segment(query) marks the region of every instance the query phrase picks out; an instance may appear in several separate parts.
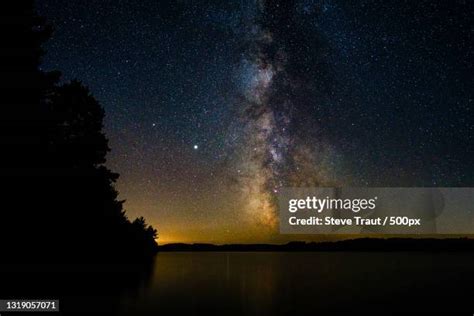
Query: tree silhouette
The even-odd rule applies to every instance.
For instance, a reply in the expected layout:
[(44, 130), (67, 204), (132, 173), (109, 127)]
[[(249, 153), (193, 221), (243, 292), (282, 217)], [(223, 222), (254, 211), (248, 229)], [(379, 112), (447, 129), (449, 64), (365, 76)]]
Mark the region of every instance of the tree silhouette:
[(1, 2), (0, 15), (2, 46), (0, 58), (0, 93), (1, 97), (0, 116), (0, 140), (2, 148), (2, 157), (1, 174), (31, 174), (33, 168), (39, 167), (44, 160), (46, 152), (44, 146), (47, 121), (45, 117), (45, 109), (42, 105), (46, 103), (47, 99), (59, 77), (59, 72), (52, 72), (46, 73), (38, 70), (43, 52), (40, 45), (51, 36), (51, 28), (45, 24), (43, 19), (35, 15), (33, 9), (33, 1), (17, 1), (8, 4)]
[(55, 149), (57, 156), (54, 165), (69, 168), (81, 168), (96, 167), (104, 163), (106, 154), (109, 150), (107, 139), (102, 131), (103, 125), (104, 112), (100, 105), (89, 92), (87, 88), (77, 81), (72, 81), (71, 83), (56, 88), (51, 98), (51, 102), (49, 108), (51, 115), (53, 125), (50, 131), (50, 149)]
[(109, 147), (103, 128), (104, 111), (86, 87), (78, 81), (58, 85), (59, 72), (45, 73), (39, 69), (42, 53), (41, 44), (50, 37), (51, 30), (33, 11), (33, 1), (21, 1), (1, 10), (2, 31), (8, 30), (3, 42), (5, 48), (0, 57), (0, 146), (2, 154), (0, 158), (0, 187), (3, 198), (0, 214), (0, 247), (14, 260), (26, 259), (42, 261), (50, 259), (81, 260), (134, 260), (151, 256), (156, 250), (156, 230), (147, 224), (142, 217), (132, 222), (127, 218), (114, 184), (119, 176), (104, 165)]

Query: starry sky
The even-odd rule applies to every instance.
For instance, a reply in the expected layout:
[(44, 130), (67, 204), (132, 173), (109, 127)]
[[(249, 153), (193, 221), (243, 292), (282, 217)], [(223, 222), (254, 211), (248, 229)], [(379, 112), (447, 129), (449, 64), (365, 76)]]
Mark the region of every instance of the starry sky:
[(143, 216), (159, 230), (160, 242), (278, 242), (292, 237), (279, 236), (274, 196), (285, 186), (474, 186), (473, 134), (473, 5), (471, 1), (315, 0), (239, 0), (234, 1), (214, 0), (151, 0), (133, 1), (37, 0), (37, 9), (56, 30), (47, 46), (42, 69), (62, 71), (64, 81), (77, 78), (87, 85), (106, 110), (105, 126), (111, 149), (107, 165), (121, 175), (117, 187), (130, 217)]

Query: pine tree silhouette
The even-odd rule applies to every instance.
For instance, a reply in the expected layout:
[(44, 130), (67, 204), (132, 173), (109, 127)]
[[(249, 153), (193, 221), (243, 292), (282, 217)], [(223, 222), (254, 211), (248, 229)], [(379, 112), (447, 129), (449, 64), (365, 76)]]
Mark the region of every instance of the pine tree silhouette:
[(140, 218), (131, 223), (127, 218), (114, 184), (119, 176), (104, 165), (109, 148), (107, 139), (103, 132), (104, 111), (86, 87), (76, 81), (58, 86), (59, 72), (45, 73), (39, 69), (42, 53), (41, 44), (50, 37), (51, 29), (33, 11), (33, 1), (21, 1), (1, 10), (2, 31), (7, 33), (3, 38), (3, 49), (0, 58), (0, 146), (2, 154), (0, 158), (0, 188), (3, 198), (0, 214), (0, 247), (9, 255), (9, 260), (50, 261), (130, 260), (134, 261), (150, 257), (156, 250), (156, 230)]

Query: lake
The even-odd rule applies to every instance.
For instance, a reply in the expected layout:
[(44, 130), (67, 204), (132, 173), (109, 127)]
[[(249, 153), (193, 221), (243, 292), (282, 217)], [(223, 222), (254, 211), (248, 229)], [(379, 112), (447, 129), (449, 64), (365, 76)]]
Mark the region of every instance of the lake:
[(474, 257), (467, 253), (421, 253), (415, 252), (403, 253), (317, 252), (310, 253), (256, 252), (170, 252), (157, 255), (150, 281), (145, 288), (140, 289), (134, 297), (125, 297), (121, 300), (120, 309), (123, 315), (141, 313), (153, 315), (199, 314), (246, 315), (305, 314), (310, 313), (363, 312), (378, 311), (386, 314), (390, 312), (429, 311), (458, 310), (474, 312)]
[(0, 299), (39, 298), (59, 299), (61, 314), (66, 315), (72, 312), (88, 315), (94, 313), (112, 315), (285, 315), (354, 313), (403, 314), (416, 311), (428, 313), (439, 312), (451, 314), (455, 311), (461, 311), (471, 315), (474, 311), (474, 254), (460, 252), (442, 253), (398, 252), (375, 253), (359, 252), (160, 252), (150, 265), (108, 265), (104, 264), (46, 265), (0, 265)]

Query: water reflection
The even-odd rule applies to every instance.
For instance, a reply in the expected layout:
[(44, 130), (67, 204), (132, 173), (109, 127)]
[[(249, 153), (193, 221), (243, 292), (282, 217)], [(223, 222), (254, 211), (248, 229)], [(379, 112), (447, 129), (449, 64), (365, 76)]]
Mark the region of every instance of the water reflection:
[(408, 312), (407, 308), (423, 311), (451, 309), (474, 310), (471, 301), (474, 290), (474, 262), (472, 254), (462, 253), (432, 254), (426, 253), (345, 253), (341, 252), (327, 253), (260, 253), (176, 252), (178, 253), (158, 253), (149, 285), (141, 290), (139, 296), (122, 298), (120, 309), (123, 314), (138, 313), (154, 315), (199, 314), (225, 314), (252, 315), (320, 312), (324, 314), (346, 311), (377, 309), (386, 313), (397, 310)]
[(474, 258), (472, 254), (459, 252), (445, 253), (393, 252), (387, 253), (333, 252), (296, 253), (272, 252), (162, 252), (157, 255), (152, 265), (110, 265), (102, 264), (50, 265), (0, 265), (0, 298), (38, 298), (60, 299), (61, 315), (77, 314), (128, 315), (246, 315), (325, 314), (367, 312), (406, 314), (410, 312), (442, 312), (448, 314), (458, 311), (472, 314), (474, 310)]

